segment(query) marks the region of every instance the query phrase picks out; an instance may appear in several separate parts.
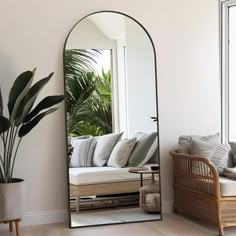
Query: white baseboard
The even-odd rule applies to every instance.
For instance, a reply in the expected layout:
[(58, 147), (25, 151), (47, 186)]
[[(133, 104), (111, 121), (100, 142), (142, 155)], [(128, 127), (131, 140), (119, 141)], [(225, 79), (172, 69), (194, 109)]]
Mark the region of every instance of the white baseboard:
[[(68, 222), (68, 211), (66, 210), (56, 210), (54, 211), (35, 212), (27, 213), (25, 214), (20, 224), (23, 226), (34, 225), (46, 224), (57, 223), (63, 223)], [(0, 232), (3, 231), (8, 231), (8, 224), (1, 225)]]
[(173, 211), (173, 201), (168, 201), (166, 202), (162, 202), (162, 212), (165, 213), (172, 213)]
[[(56, 211), (37, 212), (31, 213), (27, 213), (24, 217), (22, 223), (24, 225), (31, 225), (46, 224), (55, 223), (68, 222), (68, 214), (67, 210), (54, 210)], [(172, 213), (173, 205), (173, 201), (162, 202), (162, 212), (165, 213)]]
[[(24, 216), (21, 224), (24, 225), (35, 225), (44, 224), (57, 223), (68, 222), (68, 214), (67, 210), (57, 210), (53, 211), (35, 212), (28, 213)], [(167, 201), (169, 202), (163, 202), (162, 205), (162, 212), (165, 213), (172, 213), (173, 203), (172, 201)]]
[(46, 224), (55, 223), (68, 222), (68, 211), (66, 210), (57, 210), (53, 211), (37, 212), (35, 212), (28, 213), (23, 217), (22, 224), (23, 225), (33, 225)]

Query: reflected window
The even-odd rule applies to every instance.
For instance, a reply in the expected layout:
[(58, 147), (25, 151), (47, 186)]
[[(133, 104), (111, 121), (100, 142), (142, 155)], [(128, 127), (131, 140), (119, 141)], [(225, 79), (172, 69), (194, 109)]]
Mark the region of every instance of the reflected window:
[(66, 88), (66, 108), (68, 131), (68, 136), (73, 137), (87, 135), (97, 136), (111, 133), (113, 131), (112, 112), (112, 62), (111, 57), (112, 55), (111, 50), (87, 49), (73, 49), (65, 49), (65, 66)]

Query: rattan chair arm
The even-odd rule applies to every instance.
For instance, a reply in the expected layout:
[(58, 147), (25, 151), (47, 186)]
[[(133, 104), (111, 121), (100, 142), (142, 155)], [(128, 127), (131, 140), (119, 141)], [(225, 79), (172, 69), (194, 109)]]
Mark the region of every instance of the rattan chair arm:
[(174, 185), (176, 185), (196, 191), (203, 192), (203, 193), (216, 196), (217, 198), (221, 198), (220, 197), (219, 176), (217, 171), (211, 161), (206, 158), (198, 156), (179, 153), (174, 151), (170, 151), (170, 155), (172, 156), (173, 160)]

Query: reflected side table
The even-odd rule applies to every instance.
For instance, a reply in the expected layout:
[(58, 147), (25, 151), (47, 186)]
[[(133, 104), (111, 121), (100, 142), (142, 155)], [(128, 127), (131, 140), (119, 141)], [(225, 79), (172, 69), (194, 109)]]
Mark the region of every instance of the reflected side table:
[[(160, 200), (159, 185), (155, 180), (155, 174), (159, 174), (159, 170), (151, 171), (153, 170), (136, 170), (132, 171), (132, 170), (128, 172), (135, 173), (141, 174), (140, 175), (140, 181), (141, 185), (140, 189), (139, 204), (140, 208), (147, 212), (152, 213), (159, 213), (160, 211)], [(143, 186), (143, 174), (152, 174), (152, 180), (150, 184), (147, 184)]]
[(151, 174), (152, 176), (152, 183), (156, 182), (155, 181), (155, 174), (159, 174), (159, 170), (151, 171), (153, 170), (129, 170), (130, 173), (135, 173), (140, 174), (140, 187), (143, 187), (143, 175), (146, 174)]

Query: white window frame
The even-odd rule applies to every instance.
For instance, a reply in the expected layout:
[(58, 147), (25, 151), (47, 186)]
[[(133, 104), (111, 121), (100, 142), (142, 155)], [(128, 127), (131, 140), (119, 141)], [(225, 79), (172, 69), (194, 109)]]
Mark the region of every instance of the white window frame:
[(221, 22), (220, 26), (221, 38), (221, 70), (221, 95), (222, 99), (221, 102), (222, 112), (221, 110), (222, 118), (222, 125), (221, 129), (222, 137), (222, 142), (225, 142), (224, 143), (229, 141), (229, 9), (230, 7), (235, 5), (236, 7), (236, 0), (223, 0), (225, 1), (221, 1), (221, 10), (220, 14), (221, 18), (220, 22)]

